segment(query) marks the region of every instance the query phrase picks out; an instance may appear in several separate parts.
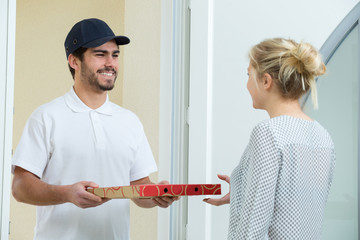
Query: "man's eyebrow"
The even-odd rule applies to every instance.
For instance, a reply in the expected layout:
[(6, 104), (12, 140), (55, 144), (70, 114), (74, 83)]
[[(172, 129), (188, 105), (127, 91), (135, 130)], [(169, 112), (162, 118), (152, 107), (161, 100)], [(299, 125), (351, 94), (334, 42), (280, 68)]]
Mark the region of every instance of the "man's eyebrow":
[[(94, 50), (91, 52), (96, 53), (104, 53), (105, 54), (110, 52), (106, 50), (103, 50), (99, 49), (101, 50)], [(111, 53), (113, 54), (120, 53), (120, 51), (118, 50), (116, 50)]]

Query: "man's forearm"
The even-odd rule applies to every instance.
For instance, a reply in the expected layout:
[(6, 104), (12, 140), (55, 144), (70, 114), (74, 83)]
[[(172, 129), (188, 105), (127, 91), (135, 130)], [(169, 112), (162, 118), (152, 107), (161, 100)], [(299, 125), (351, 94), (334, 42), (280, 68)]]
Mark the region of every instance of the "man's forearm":
[(36, 176), (29, 172), (21, 168), (17, 167), (15, 169), (12, 188), (12, 192), (15, 199), (20, 202), (41, 206), (48, 205), (52, 205), (61, 204), (67, 202), (67, 192), (70, 186), (63, 186), (51, 185), (44, 182)]
[(98, 206), (110, 200), (111, 199), (102, 198), (86, 191), (87, 187), (95, 188), (99, 187), (96, 183), (88, 181), (82, 181), (69, 185), (51, 185), (44, 182), (35, 175), (17, 166), (15, 169), (12, 189), (14, 198), (18, 201), (39, 206), (51, 205), (55, 205), (69, 202), (81, 208), (89, 208)]

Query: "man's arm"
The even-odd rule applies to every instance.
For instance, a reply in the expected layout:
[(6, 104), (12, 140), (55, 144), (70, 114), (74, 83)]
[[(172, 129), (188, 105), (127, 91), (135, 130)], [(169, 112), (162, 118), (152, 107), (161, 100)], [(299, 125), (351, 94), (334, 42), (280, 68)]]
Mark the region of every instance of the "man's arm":
[(81, 208), (95, 207), (109, 200), (110, 199), (103, 199), (86, 191), (86, 187), (98, 187), (98, 185), (92, 182), (85, 182), (87, 181), (80, 182), (70, 185), (51, 185), (44, 182), (37, 176), (26, 170), (20, 167), (15, 167), (12, 188), (12, 194), (17, 201), (39, 206), (54, 205), (70, 202)]
[[(157, 206), (164, 208), (166, 208), (170, 206), (173, 202), (180, 199), (180, 197), (156, 197), (154, 198), (148, 199), (134, 198), (132, 199), (135, 204), (141, 207), (146, 208), (151, 208)], [(155, 184), (151, 182), (149, 177), (146, 177), (135, 181), (133, 181), (129, 184), (134, 185), (138, 185)], [(169, 184), (169, 182), (167, 181), (162, 181), (158, 183), (161, 184)]]

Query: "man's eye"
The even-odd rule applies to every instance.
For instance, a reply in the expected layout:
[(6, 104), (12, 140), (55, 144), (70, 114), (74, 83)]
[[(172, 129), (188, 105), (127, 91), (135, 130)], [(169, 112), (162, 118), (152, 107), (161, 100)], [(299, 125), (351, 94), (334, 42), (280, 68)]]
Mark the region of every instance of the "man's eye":
[(114, 58), (118, 58), (120, 56), (116, 54), (117, 55), (113, 55)]
[(96, 56), (100, 56), (101, 57), (105, 55), (103, 54), (96, 54)]

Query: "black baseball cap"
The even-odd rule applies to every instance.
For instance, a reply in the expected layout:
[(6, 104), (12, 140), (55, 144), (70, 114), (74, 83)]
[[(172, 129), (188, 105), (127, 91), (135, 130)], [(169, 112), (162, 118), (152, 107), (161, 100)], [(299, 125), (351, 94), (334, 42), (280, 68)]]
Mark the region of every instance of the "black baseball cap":
[(70, 31), (67, 36), (64, 43), (67, 59), (69, 55), (81, 47), (88, 48), (92, 48), (100, 46), (105, 43), (111, 40), (115, 40), (118, 45), (124, 45), (129, 43), (130, 39), (125, 36), (116, 36), (110, 28), (104, 21), (94, 18), (85, 19), (75, 24)]

